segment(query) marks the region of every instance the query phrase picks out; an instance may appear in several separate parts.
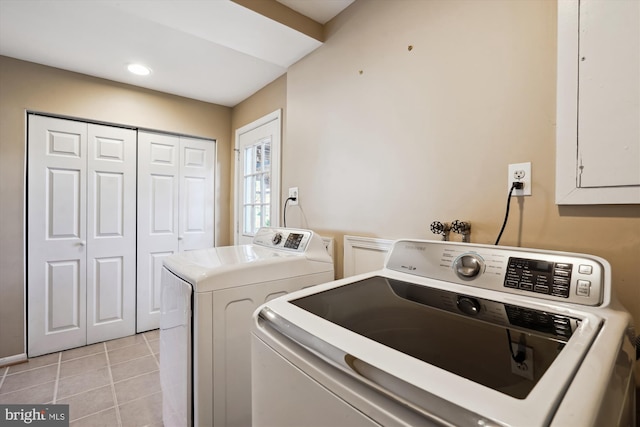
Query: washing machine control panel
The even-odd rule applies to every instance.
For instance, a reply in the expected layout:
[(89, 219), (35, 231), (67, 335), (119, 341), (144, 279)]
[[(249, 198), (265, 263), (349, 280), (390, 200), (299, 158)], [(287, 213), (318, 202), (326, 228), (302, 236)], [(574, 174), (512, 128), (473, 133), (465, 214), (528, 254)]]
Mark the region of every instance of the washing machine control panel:
[[(510, 257), (508, 261), (507, 269), (504, 281), (504, 286), (509, 288), (520, 289), (533, 292), (565, 298), (569, 298), (573, 265), (572, 263), (547, 261), (541, 260)], [(583, 292), (590, 293), (590, 289), (586, 288)]]
[[(594, 306), (601, 305), (610, 293), (610, 267), (606, 261), (594, 256), (564, 252), (439, 241), (400, 240), (395, 242), (385, 264), (386, 268), (409, 274), (461, 284), (531, 297)], [(464, 302), (463, 306), (472, 310), (468, 303)]]

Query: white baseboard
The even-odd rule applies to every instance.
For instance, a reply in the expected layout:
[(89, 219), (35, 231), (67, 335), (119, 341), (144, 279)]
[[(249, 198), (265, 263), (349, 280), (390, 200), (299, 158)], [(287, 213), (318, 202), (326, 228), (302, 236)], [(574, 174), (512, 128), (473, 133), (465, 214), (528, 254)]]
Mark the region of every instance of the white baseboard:
[(17, 355), (0, 358), (0, 368), (18, 363), (22, 362), (27, 361), (28, 358), (26, 353), (22, 353)]

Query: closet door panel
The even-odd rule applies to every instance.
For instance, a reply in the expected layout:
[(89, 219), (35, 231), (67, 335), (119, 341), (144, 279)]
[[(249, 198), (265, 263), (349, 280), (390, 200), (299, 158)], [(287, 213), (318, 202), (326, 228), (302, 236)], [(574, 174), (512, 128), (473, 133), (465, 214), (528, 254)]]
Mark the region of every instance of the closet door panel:
[(82, 123), (39, 116), (30, 115), (28, 119), (27, 228), (27, 302), (29, 309), (27, 350), (30, 357), (79, 346), (86, 344), (86, 229), (86, 174), (87, 168), (86, 137), (86, 124)]
[(88, 200), (87, 213), (88, 217), (87, 262), (87, 317), (88, 321), (87, 342), (89, 344), (135, 334), (136, 262), (136, 134), (135, 130), (88, 124)]
[(138, 263), (137, 278), (137, 332), (158, 328), (160, 313), (160, 273), (163, 259), (178, 251), (178, 207), (180, 142), (178, 137), (139, 131), (138, 136), (138, 238), (137, 259)]
[(214, 181), (215, 143), (211, 141), (182, 137), (180, 141), (181, 155), (180, 180), (180, 208), (179, 219), (180, 251), (213, 247), (214, 243)]
[(83, 327), (83, 322), (80, 317), (82, 310), (80, 306), (81, 288), (81, 275), (80, 269), (81, 263), (77, 260), (67, 260), (63, 261), (51, 261), (47, 263), (47, 274), (45, 280), (46, 307), (45, 308), (46, 317), (45, 324), (47, 333), (53, 333), (78, 330)]
[(174, 189), (177, 183), (176, 177), (171, 175), (152, 174), (148, 177), (150, 194), (148, 195), (149, 199), (149, 233), (154, 236), (160, 238), (161, 235), (165, 240), (170, 240), (176, 233), (176, 220), (175, 215), (176, 195)]
[(125, 288), (123, 281), (123, 257), (108, 257), (110, 258), (94, 259), (94, 275), (93, 279), (95, 294), (94, 316), (97, 324), (108, 322), (121, 320), (124, 316), (124, 298), (123, 291)]

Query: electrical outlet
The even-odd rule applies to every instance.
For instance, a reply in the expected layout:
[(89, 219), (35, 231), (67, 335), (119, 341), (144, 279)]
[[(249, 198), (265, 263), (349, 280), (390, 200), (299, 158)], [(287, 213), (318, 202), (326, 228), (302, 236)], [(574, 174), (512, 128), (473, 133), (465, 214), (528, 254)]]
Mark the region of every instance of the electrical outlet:
[(290, 187), (288, 191), (288, 197), (290, 198), (294, 198), (297, 200), (289, 200), (289, 205), (291, 206), (295, 206), (299, 204), (299, 194), (298, 187)]
[[(522, 363), (518, 363), (510, 356), (511, 364), (511, 370), (513, 374), (526, 378), (533, 381), (534, 377), (534, 369), (533, 348), (529, 347), (525, 347), (526, 351), (526, 358)], [(515, 354), (517, 353), (519, 344), (512, 342), (511, 345), (512, 353)]]
[(531, 170), (531, 162), (526, 163), (509, 164), (508, 169), (508, 190), (510, 190), (513, 182), (520, 182), (524, 185), (522, 189), (513, 189), (512, 196), (531, 196), (531, 185), (532, 181)]

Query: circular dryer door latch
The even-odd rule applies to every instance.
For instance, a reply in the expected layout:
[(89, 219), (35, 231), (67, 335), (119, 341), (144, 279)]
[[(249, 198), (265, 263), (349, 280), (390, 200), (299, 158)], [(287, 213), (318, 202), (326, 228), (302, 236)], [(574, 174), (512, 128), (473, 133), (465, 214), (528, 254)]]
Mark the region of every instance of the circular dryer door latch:
[(463, 254), (454, 261), (453, 268), (455, 272), (458, 277), (464, 280), (472, 280), (481, 273), (484, 268), (484, 263), (481, 257), (475, 254)]

